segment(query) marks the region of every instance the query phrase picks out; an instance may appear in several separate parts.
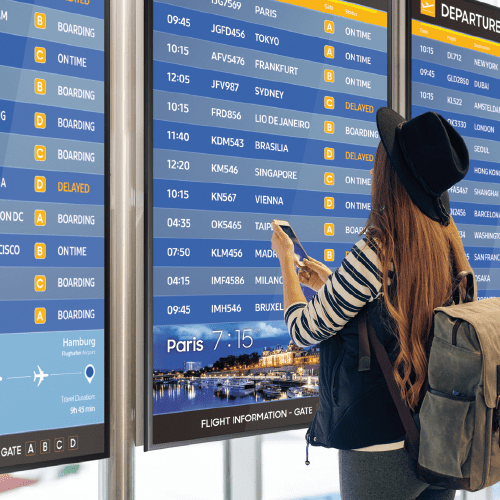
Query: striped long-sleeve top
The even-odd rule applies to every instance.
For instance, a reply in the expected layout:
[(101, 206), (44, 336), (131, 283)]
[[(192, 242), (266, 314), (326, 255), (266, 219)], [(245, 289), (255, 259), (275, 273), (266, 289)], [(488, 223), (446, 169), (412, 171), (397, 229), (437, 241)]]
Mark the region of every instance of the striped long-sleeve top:
[(366, 304), (376, 299), (382, 292), (382, 274), (376, 246), (374, 242), (368, 243), (365, 237), (353, 246), (352, 250), (344, 259), (340, 267), (331, 275), (326, 283), (318, 292), (308, 304), (300, 302), (290, 305), (285, 312), (285, 320), (291, 337), (295, 344), (304, 347), (316, 344), (330, 337), (343, 328)]

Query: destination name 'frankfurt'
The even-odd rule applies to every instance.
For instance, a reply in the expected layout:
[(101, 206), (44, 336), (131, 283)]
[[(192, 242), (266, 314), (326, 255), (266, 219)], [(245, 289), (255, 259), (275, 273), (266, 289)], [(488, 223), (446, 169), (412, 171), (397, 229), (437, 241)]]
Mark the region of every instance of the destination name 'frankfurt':
[(294, 75), (296, 76), (298, 72), (298, 67), (291, 66), (278, 63), (269, 62), (256, 59), (255, 62), (255, 68), (261, 69)]

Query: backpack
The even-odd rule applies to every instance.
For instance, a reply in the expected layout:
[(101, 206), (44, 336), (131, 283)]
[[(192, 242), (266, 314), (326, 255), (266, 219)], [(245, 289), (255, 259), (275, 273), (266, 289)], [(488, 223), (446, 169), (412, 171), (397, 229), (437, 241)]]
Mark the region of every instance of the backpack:
[[(368, 337), (376, 355), (406, 431), (405, 448), (417, 462), (417, 475), (423, 482), (451, 489), (462, 489), (473, 492), (500, 482), (500, 298), (493, 298), (474, 301), (476, 290), (473, 272), (462, 272), (457, 276), (453, 304), (434, 309), (433, 338), (428, 365), (428, 385), (419, 413), (413, 416), (403, 400), (392, 373), (392, 368), (385, 350), (378, 340), (369, 319), (365, 316), (367, 329), (360, 328), (360, 334)], [(463, 302), (459, 304), (458, 283), (467, 278), (467, 293)], [(364, 349), (360, 354), (366, 364), (371, 351)]]

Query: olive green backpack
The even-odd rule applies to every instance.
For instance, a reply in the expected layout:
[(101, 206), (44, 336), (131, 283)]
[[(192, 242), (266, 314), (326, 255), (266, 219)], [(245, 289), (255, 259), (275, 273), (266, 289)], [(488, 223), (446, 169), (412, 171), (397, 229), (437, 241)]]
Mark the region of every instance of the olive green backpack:
[(360, 368), (367, 365), (369, 354), (368, 337), (374, 350), (406, 431), (406, 449), (417, 461), (417, 473), (420, 479), (427, 483), (452, 489), (462, 489), (473, 492), (500, 482), (500, 298), (490, 298), (477, 301), (474, 274), (463, 272), (458, 275), (457, 284), (467, 277), (467, 293), (465, 301), (459, 304), (458, 292), (454, 292), (454, 304), (434, 309), (433, 337), (428, 366), (428, 385), (419, 414), (412, 416), (401, 396), (392, 373), (392, 366), (367, 317), (366, 328), (360, 328)]

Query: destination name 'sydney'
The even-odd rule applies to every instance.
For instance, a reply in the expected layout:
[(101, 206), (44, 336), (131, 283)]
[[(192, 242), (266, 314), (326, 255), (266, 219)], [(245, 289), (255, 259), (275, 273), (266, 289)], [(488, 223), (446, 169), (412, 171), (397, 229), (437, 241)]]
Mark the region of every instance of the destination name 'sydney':
[(481, 28), (498, 33), (500, 33), (500, 20), (496, 20), (483, 15), (467, 11), (454, 6), (449, 6), (442, 2), (441, 7), (441, 15), (443, 18), (447, 18)]

